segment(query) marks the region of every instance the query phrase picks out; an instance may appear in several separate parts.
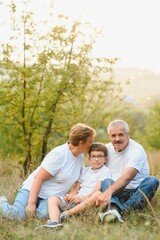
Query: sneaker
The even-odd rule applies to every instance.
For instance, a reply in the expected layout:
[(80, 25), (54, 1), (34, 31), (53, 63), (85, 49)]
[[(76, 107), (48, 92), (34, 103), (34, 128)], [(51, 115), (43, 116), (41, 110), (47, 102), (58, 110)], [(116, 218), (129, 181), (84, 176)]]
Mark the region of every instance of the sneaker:
[(8, 201), (6, 197), (4, 196), (0, 196), (0, 203), (7, 202)]
[(114, 221), (118, 219), (119, 222), (123, 223), (125, 221), (123, 221), (121, 216), (119, 212), (115, 209), (111, 209), (103, 213), (99, 213), (99, 218), (100, 222), (102, 222), (103, 224), (104, 221), (108, 223), (114, 222)]
[(69, 219), (69, 215), (68, 215), (63, 212), (60, 214), (60, 222), (62, 222), (68, 219)]
[(49, 221), (47, 224), (41, 225), (37, 227), (36, 227), (35, 231), (36, 230), (43, 227), (48, 228), (55, 228), (55, 229), (63, 227), (63, 224), (59, 223), (55, 221)]

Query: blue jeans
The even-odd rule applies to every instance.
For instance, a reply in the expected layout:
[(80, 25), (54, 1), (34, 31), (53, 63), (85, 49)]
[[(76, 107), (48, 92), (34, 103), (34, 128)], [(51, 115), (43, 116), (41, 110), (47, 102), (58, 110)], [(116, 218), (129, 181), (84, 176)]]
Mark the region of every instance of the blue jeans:
[[(155, 193), (159, 186), (159, 181), (156, 177), (152, 176), (148, 176), (142, 181), (138, 188), (137, 188), (133, 190), (128, 189), (124, 189), (121, 191), (112, 196), (111, 201), (110, 199), (110, 204), (116, 204), (118, 207), (120, 211), (125, 211), (132, 208), (137, 209), (143, 209), (147, 204), (147, 202), (145, 196), (150, 202), (153, 197)], [(101, 191), (104, 192), (110, 185), (114, 183), (114, 181), (110, 179), (106, 179), (102, 182), (101, 187)]]
[[(14, 202), (11, 206), (8, 202), (4, 202), (0, 203), (0, 211), (3, 216), (3, 217), (8, 218), (15, 220), (24, 220), (26, 219), (26, 215), (25, 210), (26, 206), (27, 206), (30, 193), (30, 191), (21, 187), (20, 188), (17, 194)], [(47, 199), (43, 199), (39, 198), (38, 197), (37, 202), (36, 216), (40, 218), (48, 218), (48, 204)]]

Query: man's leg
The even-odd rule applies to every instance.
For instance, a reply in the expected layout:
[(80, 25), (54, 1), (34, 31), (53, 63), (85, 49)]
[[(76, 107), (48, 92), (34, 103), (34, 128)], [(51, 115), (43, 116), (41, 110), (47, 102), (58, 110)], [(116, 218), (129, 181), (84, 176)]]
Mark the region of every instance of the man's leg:
[[(116, 195), (112, 196), (110, 200), (110, 203), (106, 205), (105, 210), (105, 212), (103, 212), (99, 213), (99, 219), (101, 222), (105, 222), (109, 223), (114, 221), (117, 220), (122, 223), (124, 222), (120, 214), (123, 209), (123, 206), (119, 200), (119, 197), (117, 193)], [(101, 191), (103, 192), (114, 183), (114, 181), (110, 179), (106, 179), (102, 182), (101, 187)]]
[[(109, 208), (112, 206), (115, 206), (118, 210), (119, 212), (123, 211), (124, 207), (123, 209), (123, 206), (120, 201), (119, 198), (118, 194), (116, 194), (110, 199), (110, 203), (105, 206)], [(103, 181), (102, 182), (100, 191), (103, 192), (114, 183), (114, 181), (110, 179), (106, 179)]]
[(140, 185), (128, 200), (123, 204), (123, 208), (126, 210), (131, 208), (142, 209), (147, 205), (146, 197), (150, 202), (151, 200), (155, 194), (155, 193), (159, 186), (159, 181), (156, 177), (152, 176), (148, 176), (150, 177), (147, 177), (142, 181)]
[(0, 212), (2, 213), (3, 217), (15, 220), (24, 220), (26, 219), (26, 215), (25, 211), (26, 205), (27, 205), (30, 192), (30, 191), (26, 189), (20, 188), (17, 194), (14, 202), (13, 205), (11, 205), (6, 201), (0, 203)]

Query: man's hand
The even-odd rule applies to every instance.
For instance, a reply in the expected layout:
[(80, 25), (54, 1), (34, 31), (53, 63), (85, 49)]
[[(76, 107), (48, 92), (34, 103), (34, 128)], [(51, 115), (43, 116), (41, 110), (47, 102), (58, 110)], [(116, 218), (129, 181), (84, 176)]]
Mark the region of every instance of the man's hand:
[(26, 208), (26, 216), (29, 217), (35, 218), (36, 216), (36, 204), (34, 203), (28, 203), (27, 207)]
[(97, 198), (96, 202), (96, 206), (105, 206), (105, 205), (110, 203), (111, 196), (111, 192), (108, 190), (107, 189), (104, 193), (100, 194), (101, 195)]

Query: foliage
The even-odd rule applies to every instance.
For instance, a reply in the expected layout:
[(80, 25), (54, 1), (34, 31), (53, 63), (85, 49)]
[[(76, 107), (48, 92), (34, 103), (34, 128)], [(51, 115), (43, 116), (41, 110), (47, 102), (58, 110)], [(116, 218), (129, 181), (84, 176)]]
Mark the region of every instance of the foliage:
[[(68, 137), (68, 132), (71, 126), (78, 122), (84, 122), (96, 128), (101, 125), (110, 117), (112, 108), (116, 109), (119, 99), (117, 92), (121, 88), (111, 79), (112, 66), (118, 59), (92, 59), (90, 54), (98, 33), (86, 25), (87, 33), (82, 31), (81, 23), (77, 22), (71, 23), (67, 17), (59, 16), (58, 21), (55, 25), (53, 15), (54, 9), (52, 6), (50, 10), (51, 27), (48, 32), (42, 33), (38, 32), (40, 24), (45, 26), (46, 22), (36, 22), (34, 18), (34, 13), (27, 10), (27, 2), (24, 1), (24, 11), (18, 15), (18, 6), (11, 1), (10, 10), (10, 20), (12, 27), (12, 34), (9, 41), (5, 44), (1, 44), (1, 69), (0, 73), (1, 77), (0, 86), (0, 123), (3, 129), (0, 134), (5, 143), (5, 152), (20, 152), (24, 156), (23, 166), (25, 175), (32, 164), (38, 164), (44, 157), (50, 148), (57, 145), (61, 140), (66, 141)], [(13, 148), (7, 150), (7, 144), (11, 144)], [(117, 100), (113, 102), (114, 92)], [(103, 74), (106, 78), (101, 78), (99, 74)], [(12, 142), (7, 139), (12, 138)], [(5, 134), (9, 131), (9, 135)], [(17, 146), (21, 143), (21, 147)]]
[(154, 149), (159, 150), (160, 148), (160, 140), (159, 142), (160, 134), (160, 101), (156, 101), (154, 105), (151, 107), (148, 118), (146, 129), (146, 141), (151, 148)]

